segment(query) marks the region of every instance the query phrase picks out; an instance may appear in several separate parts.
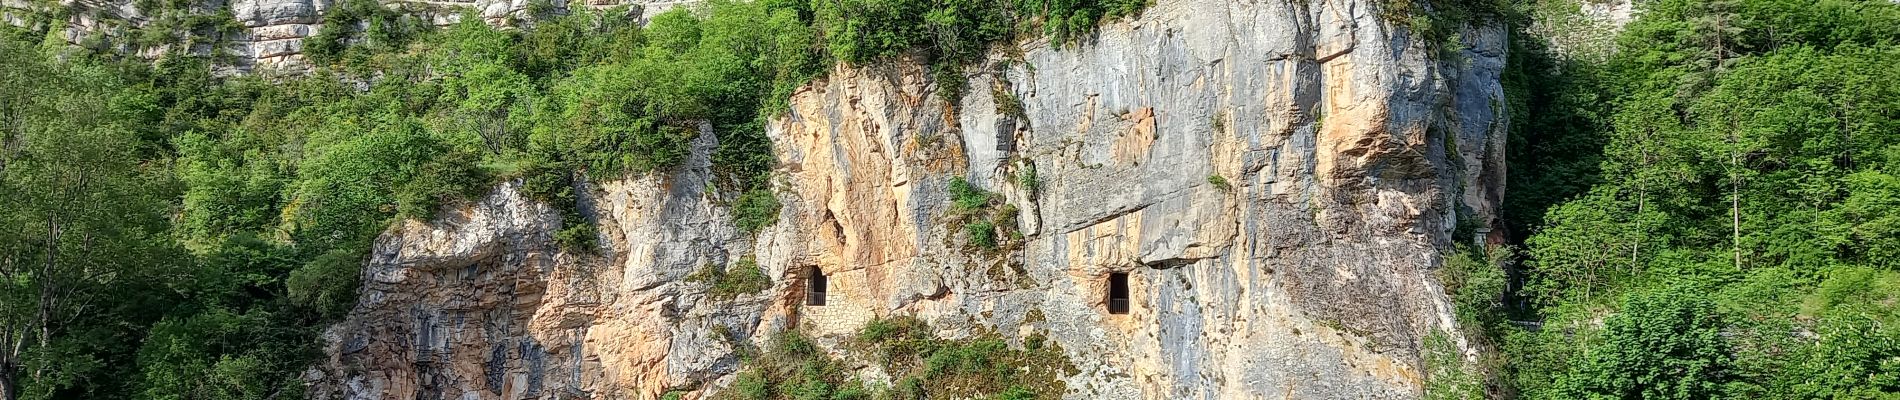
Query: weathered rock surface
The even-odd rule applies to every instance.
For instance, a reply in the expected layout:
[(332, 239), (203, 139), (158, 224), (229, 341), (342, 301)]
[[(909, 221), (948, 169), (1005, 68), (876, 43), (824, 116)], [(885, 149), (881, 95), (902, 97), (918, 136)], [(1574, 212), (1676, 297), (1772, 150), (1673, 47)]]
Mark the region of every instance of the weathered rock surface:
[[(295, 73), (307, 71), (310, 66), (303, 55), (303, 40), (318, 33), (328, 10), (337, 4), (338, 0), (210, 0), (193, 5), (201, 11), (229, 8), (241, 29), (217, 48), (205, 43), (190, 49), (151, 48), (147, 49), (122, 49), (153, 59), (169, 51), (186, 51), (196, 54), (210, 54), (218, 50), (234, 56), (231, 65), (221, 65), (227, 73), (246, 73), (260, 70)], [(61, 32), (68, 42), (78, 44), (95, 35), (120, 39), (130, 34), (130, 29), (150, 25), (155, 16), (138, 8), (134, 0), (58, 0), (57, 6), (72, 10)], [(487, 22), (499, 26), (512, 23), (511, 17), (525, 17), (531, 0), (377, 0), (383, 5), (440, 26), (458, 23), (466, 11), (473, 11)], [(601, 9), (624, 5), (642, 14), (632, 16), (642, 20), (667, 9), (700, 0), (598, 0), (576, 1), (554, 0), (549, 2), (554, 8), (583, 7)], [(51, 14), (31, 9), (54, 6), (36, 4), (34, 0), (0, 0), (0, 23), (23, 25), (30, 23), (25, 14)]]
[[(775, 188), (784, 204), (779, 222), (752, 238), (732, 226), (725, 194), (708, 189), (711, 134), (703, 135), (692, 162), (674, 171), (596, 186), (586, 208), (600, 221), (603, 248), (597, 256), (560, 253), (549, 243), (559, 215), (504, 188), (460, 213), (394, 228), (379, 241), (358, 308), (328, 334), (330, 360), (310, 374), (320, 395), (353, 398), (653, 398), (673, 388), (701, 395), (726, 386), (737, 367), (734, 342), (761, 343), (774, 332), (797, 328), (834, 350), (866, 321), (891, 314), (921, 317), (950, 338), (994, 331), (1015, 339), (1041, 333), (1064, 349), (1079, 371), (1065, 378), (1068, 399), (1418, 398), (1422, 393), (1420, 342), (1435, 330), (1459, 335), (1447, 300), (1433, 275), (1461, 223), (1491, 224), (1502, 192), (1504, 121), (1499, 75), (1506, 47), (1501, 29), (1470, 29), (1456, 55), (1430, 48), (1376, 17), (1375, 1), (1293, 1), (1161, 0), (1138, 19), (1110, 24), (1081, 46), (1023, 43), (1019, 59), (998, 59), (973, 71), (970, 94), (953, 106), (940, 99), (922, 67), (902, 63), (839, 70), (794, 95), (791, 110), (768, 128), (780, 161)], [(975, 249), (949, 212), (949, 182), (958, 176), (1002, 196), (1021, 213), (1000, 251)], [(720, 300), (688, 275), (752, 256), (774, 283), (761, 293)], [(1109, 273), (1131, 274), (1133, 312), (1112, 316), (1104, 308)], [(804, 307), (802, 271), (814, 266), (829, 276), (827, 306)]]
[(505, 185), (465, 211), (443, 216), (429, 224), (410, 222), (394, 228), (379, 239), (368, 265), (361, 300), (349, 319), (326, 332), (328, 359), (310, 373), (315, 398), (386, 399), (576, 398), (654, 398), (666, 389), (710, 381), (735, 371), (737, 361), (727, 340), (752, 336), (775, 298), (767, 293), (715, 300), (706, 295), (707, 284), (686, 277), (707, 267), (729, 264), (750, 245), (709, 197), (711, 134), (695, 142), (697, 157), (670, 174), (601, 185), (591, 205), (601, 223), (602, 253), (584, 255), (560, 253), (549, 234), (559, 228), (559, 212), (522, 197), (513, 185)]

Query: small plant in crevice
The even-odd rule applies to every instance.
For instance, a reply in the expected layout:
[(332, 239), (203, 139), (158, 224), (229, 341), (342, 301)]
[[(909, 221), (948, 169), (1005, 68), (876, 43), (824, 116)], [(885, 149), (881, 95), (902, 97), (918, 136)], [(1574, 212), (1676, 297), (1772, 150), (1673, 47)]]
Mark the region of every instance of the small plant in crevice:
[(1012, 205), (1004, 203), (1002, 196), (979, 189), (959, 176), (950, 182), (949, 189), (951, 208), (946, 216), (950, 220), (952, 228), (962, 230), (966, 245), (985, 251), (992, 251), (1008, 248), (1020, 244), (1022, 236), (1016, 229), (1019, 209)]
[(1006, 116), (1013, 117), (1019, 120), (1026, 120), (1026, 110), (1022, 101), (1015, 93), (1009, 90), (1010, 86), (1008, 81), (1004, 80), (999, 77), (996, 82), (992, 87), (992, 93), (997, 113)]
[(951, 179), (949, 190), (954, 211), (961, 212), (971, 212), (980, 210), (996, 200), (995, 195), (976, 187), (961, 177)]
[(997, 245), (995, 230), (996, 225), (992, 222), (985, 220), (969, 223), (965, 225), (965, 230), (971, 244), (986, 250), (995, 249)]
[(1041, 181), (1034, 163), (1024, 160), (1018, 164), (1019, 166), (1014, 176), (1016, 184), (1033, 197), (1041, 188)]
[(1217, 174), (1209, 174), (1206, 179), (1208, 184), (1222, 191), (1232, 191), (1233, 188), (1227, 179), (1221, 175)]
[(720, 300), (731, 299), (741, 295), (758, 293), (771, 287), (771, 279), (762, 271), (753, 258), (746, 257), (733, 262), (730, 266), (723, 268), (709, 264), (685, 279), (690, 282), (711, 284), (708, 294), (713, 298)]

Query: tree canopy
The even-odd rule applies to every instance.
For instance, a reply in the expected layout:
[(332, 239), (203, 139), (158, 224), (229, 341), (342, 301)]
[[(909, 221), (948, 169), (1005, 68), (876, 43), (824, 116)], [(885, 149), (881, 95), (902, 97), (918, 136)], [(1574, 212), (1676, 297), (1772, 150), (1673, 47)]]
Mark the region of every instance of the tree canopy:
[(1561, 55), (1523, 34), (1516, 38), (1506, 85), (1516, 94), (1512, 134), (1513, 192), (1505, 207), (1512, 228), (1523, 240), (1523, 289), (1510, 294), (1520, 306), (1498, 312), (1533, 324), (1491, 326), (1486, 331), (1503, 358), (1494, 391), (1529, 398), (1889, 398), (1900, 395), (1893, 300), (1900, 224), (1900, 85), (1900, 6), (1887, 1), (1659, 0), (1638, 3), (1640, 14), (1614, 38), (1614, 52), (1601, 60)]

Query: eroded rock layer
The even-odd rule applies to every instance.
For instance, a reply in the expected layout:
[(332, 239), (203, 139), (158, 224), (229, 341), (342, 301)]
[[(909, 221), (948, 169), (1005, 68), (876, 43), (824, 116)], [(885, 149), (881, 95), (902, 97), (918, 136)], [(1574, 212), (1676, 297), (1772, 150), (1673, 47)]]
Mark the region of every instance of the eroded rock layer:
[[(1023, 43), (972, 69), (969, 94), (957, 104), (944, 103), (923, 67), (901, 62), (838, 70), (794, 95), (791, 109), (768, 128), (780, 163), (773, 186), (783, 203), (779, 221), (754, 237), (732, 226), (727, 193), (708, 188), (714, 132), (701, 135), (692, 161), (672, 171), (594, 186), (584, 207), (602, 225), (598, 254), (560, 253), (549, 240), (560, 214), (503, 186), (476, 205), (426, 224), (412, 221), (380, 238), (357, 310), (329, 332), (329, 359), (309, 376), (321, 395), (354, 398), (654, 398), (677, 388), (697, 397), (728, 386), (740, 360), (733, 349), (796, 328), (836, 352), (866, 322), (882, 316), (915, 315), (954, 339), (991, 331), (1013, 339), (1044, 335), (1075, 361), (1065, 397), (1079, 399), (1416, 398), (1422, 394), (1421, 340), (1436, 331), (1458, 336), (1449, 304), (1432, 275), (1442, 253), (1458, 241), (1456, 226), (1490, 226), (1503, 190), (1502, 29), (1468, 29), (1454, 50), (1426, 44), (1378, 17), (1376, 1), (1294, 1), (1161, 0), (1137, 19), (1110, 24), (1082, 44)], [(958, 177), (1002, 198), (988, 221), (1003, 223), (995, 250), (973, 243), (968, 210), (953, 209), (951, 182)], [(718, 298), (695, 272), (731, 266), (749, 256), (773, 281), (763, 292)], [(1129, 275), (1131, 312), (1111, 315), (1105, 305), (1111, 273)], [(829, 277), (825, 306), (805, 306), (805, 271), (815, 267)], [(867, 366), (860, 374), (875, 381), (883, 373)]]

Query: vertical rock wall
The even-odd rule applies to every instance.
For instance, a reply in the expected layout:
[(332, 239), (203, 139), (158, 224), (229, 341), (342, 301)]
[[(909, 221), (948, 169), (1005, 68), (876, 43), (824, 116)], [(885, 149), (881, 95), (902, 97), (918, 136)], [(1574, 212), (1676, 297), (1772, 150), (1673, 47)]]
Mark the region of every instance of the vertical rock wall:
[[(707, 184), (711, 181), (708, 157), (717, 140), (709, 131), (694, 143), (694, 156), (681, 167), (664, 174), (582, 188), (596, 194), (585, 206), (599, 222), (602, 249), (592, 254), (561, 252), (552, 242), (551, 233), (559, 229), (560, 213), (521, 196), (513, 184), (503, 186), (476, 204), (428, 223), (411, 222), (392, 228), (378, 240), (366, 270), (361, 299), (347, 320), (326, 330), (326, 358), (306, 375), (315, 399), (477, 399), (654, 398), (671, 388), (696, 386), (736, 372), (735, 342), (778, 326), (761, 323), (768, 309), (779, 309), (777, 290), (722, 299), (707, 294), (710, 284), (689, 277), (710, 267), (726, 266), (748, 251), (750, 241), (739, 233)], [(785, 279), (775, 279), (775, 288), (790, 287)]]
[[(1044, 333), (1064, 347), (1082, 370), (1068, 385), (1081, 398), (1408, 398), (1420, 394), (1419, 342), (1434, 329), (1456, 334), (1447, 302), (1431, 273), (1454, 240), (1451, 233), (1460, 220), (1480, 226), (1491, 223), (1503, 192), (1502, 30), (1467, 31), (1464, 48), (1447, 58), (1379, 19), (1371, 1), (1161, 1), (1133, 23), (1111, 25), (1079, 47), (1027, 43), (1020, 59), (1000, 60), (972, 80), (972, 94), (953, 111), (934, 101), (916, 69), (882, 68), (843, 71), (794, 99), (795, 111), (774, 130), (791, 183), (790, 226), (815, 229), (796, 263), (812, 263), (835, 276), (832, 306), (804, 310), (807, 330), (821, 335), (847, 333), (874, 315), (915, 314), (957, 335), (983, 329)], [(1021, 249), (1000, 255), (964, 249), (959, 234), (944, 225), (946, 180), (958, 175), (1005, 196), (1023, 213)], [(1107, 315), (1104, 306), (1108, 273), (1131, 274), (1135, 310), (1127, 315)], [(1032, 166), (1040, 184), (1018, 182)]]
[[(1490, 225), (1503, 192), (1502, 29), (1469, 29), (1457, 51), (1432, 48), (1377, 17), (1376, 2), (1357, 0), (1161, 0), (1136, 20), (1110, 24), (1080, 45), (1025, 43), (972, 70), (969, 95), (953, 106), (940, 99), (922, 66), (899, 62), (838, 70), (796, 94), (790, 111), (768, 127), (781, 163), (774, 187), (784, 204), (779, 222), (753, 237), (731, 225), (726, 194), (707, 189), (711, 133), (702, 136), (693, 160), (675, 171), (599, 185), (587, 207), (601, 222), (604, 250), (595, 255), (557, 253), (547, 239), (560, 218), (505, 187), (462, 213), (394, 228), (380, 240), (357, 311), (328, 334), (330, 359), (309, 376), (321, 395), (354, 398), (653, 398), (674, 388), (702, 395), (727, 385), (737, 367), (736, 345), (796, 328), (835, 352), (864, 323), (879, 316), (916, 315), (954, 339), (991, 331), (1015, 340), (1039, 333), (1063, 348), (1078, 370), (1063, 383), (1074, 399), (1416, 398), (1422, 394), (1420, 342), (1435, 330), (1458, 336), (1450, 306), (1433, 274), (1458, 227)], [(960, 177), (1001, 196), (1020, 213), (998, 251), (974, 247), (950, 205), (949, 182)], [(700, 269), (731, 265), (750, 255), (773, 281), (769, 290), (728, 299), (711, 297), (708, 284), (687, 278)], [(1112, 316), (1104, 308), (1109, 273), (1131, 275), (1132, 313)], [(828, 305), (804, 308), (802, 271), (814, 266), (829, 276)]]

